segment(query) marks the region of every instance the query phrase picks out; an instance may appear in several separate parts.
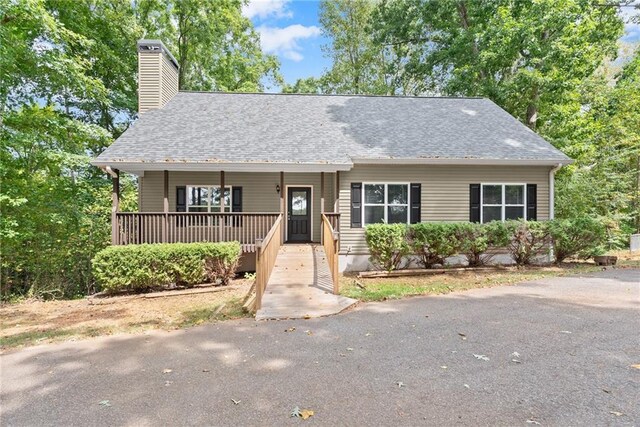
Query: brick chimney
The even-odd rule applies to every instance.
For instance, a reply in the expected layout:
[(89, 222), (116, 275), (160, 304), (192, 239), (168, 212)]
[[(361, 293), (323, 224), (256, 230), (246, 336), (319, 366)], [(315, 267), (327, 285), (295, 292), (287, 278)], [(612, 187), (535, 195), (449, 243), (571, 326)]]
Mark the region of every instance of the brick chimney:
[(139, 40), (137, 44), (138, 58), (138, 99), (139, 113), (143, 113), (149, 110), (163, 107), (178, 91), (178, 73), (179, 65), (176, 59), (160, 40)]

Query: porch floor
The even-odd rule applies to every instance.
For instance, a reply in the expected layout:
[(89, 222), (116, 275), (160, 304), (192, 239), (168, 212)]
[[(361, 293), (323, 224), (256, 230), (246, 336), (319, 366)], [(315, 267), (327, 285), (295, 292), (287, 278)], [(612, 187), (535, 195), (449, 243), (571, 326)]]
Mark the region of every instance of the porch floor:
[(257, 311), (255, 320), (280, 319), (289, 319), (311, 317), (319, 317), (338, 313), (355, 304), (356, 300), (338, 295), (334, 295), (330, 271), (323, 247), (318, 244), (285, 244), (280, 249), (271, 275), (262, 299), (262, 308)]

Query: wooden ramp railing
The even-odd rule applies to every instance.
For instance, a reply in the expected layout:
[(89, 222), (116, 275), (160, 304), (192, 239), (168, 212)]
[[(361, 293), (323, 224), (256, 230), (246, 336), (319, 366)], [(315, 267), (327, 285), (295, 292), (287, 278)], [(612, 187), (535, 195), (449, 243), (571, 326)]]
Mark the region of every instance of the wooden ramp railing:
[(265, 238), (256, 240), (256, 277), (255, 281), (256, 299), (254, 309), (256, 311), (261, 308), (262, 300), (267, 284), (275, 263), (279, 250), (282, 245), (282, 214), (278, 216)]
[[(324, 249), (331, 272), (333, 285), (333, 294), (339, 294), (339, 281), (338, 264), (339, 258), (338, 254), (339, 250), (339, 234), (332, 225), (332, 219), (337, 218), (339, 221), (339, 214), (330, 215), (322, 213), (322, 240)], [(339, 223), (336, 219), (335, 224)]]
[(280, 213), (196, 213), (192, 212), (150, 213), (142, 212), (138, 213), (118, 212), (116, 216), (116, 221), (114, 225), (114, 239), (113, 244), (118, 245), (152, 243), (177, 243), (239, 241), (244, 252), (255, 252), (255, 239), (263, 239), (272, 228)]

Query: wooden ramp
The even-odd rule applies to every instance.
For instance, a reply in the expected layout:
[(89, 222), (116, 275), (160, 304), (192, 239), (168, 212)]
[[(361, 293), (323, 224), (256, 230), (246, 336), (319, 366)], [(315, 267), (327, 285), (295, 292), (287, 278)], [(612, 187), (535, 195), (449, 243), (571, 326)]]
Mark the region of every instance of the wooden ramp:
[(280, 249), (262, 300), (262, 308), (257, 311), (255, 320), (280, 319), (288, 319), (312, 317), (319, 317), (338, 313), (355, 304), (357, 300), (333, 294), (333, 288), (330, 271), (322, 245), (310, 244), (283, 245)]

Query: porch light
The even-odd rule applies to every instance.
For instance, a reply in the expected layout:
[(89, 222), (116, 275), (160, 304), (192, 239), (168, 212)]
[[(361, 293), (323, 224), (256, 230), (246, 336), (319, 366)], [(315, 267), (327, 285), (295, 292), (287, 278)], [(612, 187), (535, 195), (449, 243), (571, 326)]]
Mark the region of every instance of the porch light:
[(276, 191), (279, 195), (281, 189), (279, 184), (277, 184), (276, 187)]

